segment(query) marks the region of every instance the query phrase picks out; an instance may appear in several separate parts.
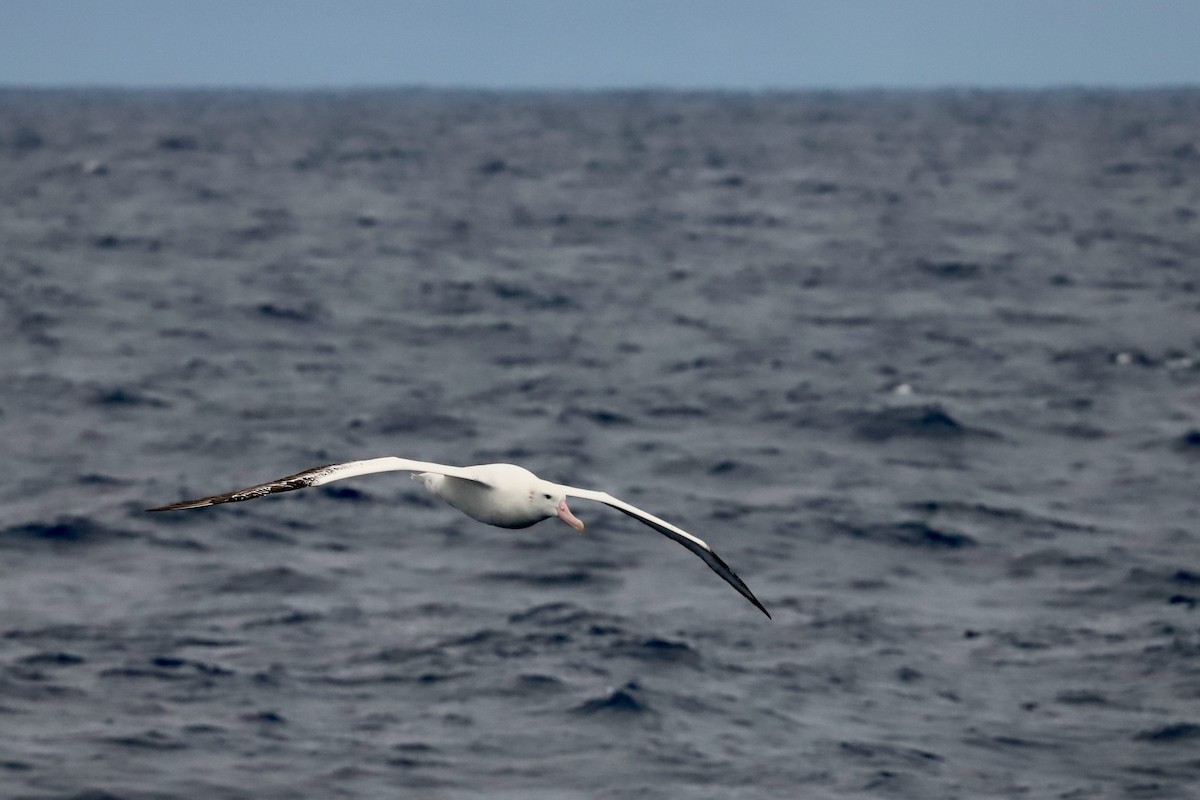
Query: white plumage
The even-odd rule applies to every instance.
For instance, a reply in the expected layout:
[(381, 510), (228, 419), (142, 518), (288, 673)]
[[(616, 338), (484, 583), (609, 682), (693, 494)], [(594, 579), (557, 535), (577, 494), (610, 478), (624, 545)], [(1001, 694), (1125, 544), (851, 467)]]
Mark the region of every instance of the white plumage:
[(252, 499), (272, 494), (310, 487), (367, 474), (389, 471), (408, 471), (431, 491), (465, 514), (481, 522), (504, 528), (524, 528), (555, 516), (582, 533), (585, 525), (567, 508), (566, 497), (598, 501), (636, 519), (692, 551), (714, 571), (766, 615), (771, 616), (746, 585), (704, 541), (665, 521), (608, 494), (545, 481), (523, 467), (510, 464), (492, 464), (458, 467), (395, 457), (384, 457), (317, 467), (276, 480), (227, 493), (175, 503), (149, 510), (166, 511), (197, 508)]

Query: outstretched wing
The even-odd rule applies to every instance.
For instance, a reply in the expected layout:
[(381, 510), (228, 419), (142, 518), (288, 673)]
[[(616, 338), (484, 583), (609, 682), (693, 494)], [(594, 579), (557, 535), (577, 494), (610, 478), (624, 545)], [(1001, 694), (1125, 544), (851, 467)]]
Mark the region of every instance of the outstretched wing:
[(754, 595), (749, 588), (717, 554), (702, 540), (671, 524), (634, 506), (603, 492), (581, 489), (569, 486), (559, 485), (560, 489), (568, 496), (597, 501), (605, 504), (645, 524), (658, 532), (682, 545), (698, 556), (716, 573), (756, 607), (770, 618), (770, 614)]
[(317, 467), (272, 481), (230, 492), (176, 503), (147, 510), (155, 512), (199, 508), (225, 503), (248, 500), (273, 494), (311, 487), (362, 475), (390, 471), (431, 472), (484, 484), (464, 468), (392, 457), (383, 457), (372, 459), (348, 462)]

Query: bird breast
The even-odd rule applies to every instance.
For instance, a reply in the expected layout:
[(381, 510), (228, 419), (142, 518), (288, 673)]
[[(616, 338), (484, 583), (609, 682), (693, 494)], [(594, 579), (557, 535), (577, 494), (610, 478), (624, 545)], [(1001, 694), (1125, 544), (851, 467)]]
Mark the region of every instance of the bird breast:
[(452, 477), (446, 477), (435, 487), (429, 487), (448, 503), (465, 514), (481, 522), (504, 528), (524, 528), (546, 519), (545, 515), (536, 510), (528, 491), (507, 491)]

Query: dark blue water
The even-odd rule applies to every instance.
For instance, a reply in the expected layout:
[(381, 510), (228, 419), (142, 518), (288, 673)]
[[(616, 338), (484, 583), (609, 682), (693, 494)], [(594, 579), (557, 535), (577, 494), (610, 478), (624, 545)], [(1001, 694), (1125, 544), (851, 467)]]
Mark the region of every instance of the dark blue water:
[[(1200, 91), (892, 94), (49, 93), (0, 91), (0, 797), (44, 800), (204, 798), (734, 798), (1193, 797), (1200, 777), (1200, 542), (1196, 530), (1200, 434)], [(460, 464), (513, 460), (547, 479), (610, 491), (708, 540), (775, 615), (770, 622), (684, 549), (603, 505), (577, 503), (585, 536), (553, 521), (516, 532), (483, 526), (446, 507), (402, 474), (379, 475), (232, 506), (152, 516), (144, 508), (248, 485), (326, 462), (391, 455)]]

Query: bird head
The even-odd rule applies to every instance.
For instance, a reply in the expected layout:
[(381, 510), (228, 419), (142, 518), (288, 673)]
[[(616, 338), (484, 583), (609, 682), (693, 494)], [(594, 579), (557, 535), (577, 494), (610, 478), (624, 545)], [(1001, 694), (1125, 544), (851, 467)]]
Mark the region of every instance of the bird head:
[(585, 527), (584, 523), (571, 512), (566, 502), (566, 496), (561, 488), (553, 484), (542, 481), (535, 489), (532, 499), (547, 518), (556, 517), (582, 534)]

